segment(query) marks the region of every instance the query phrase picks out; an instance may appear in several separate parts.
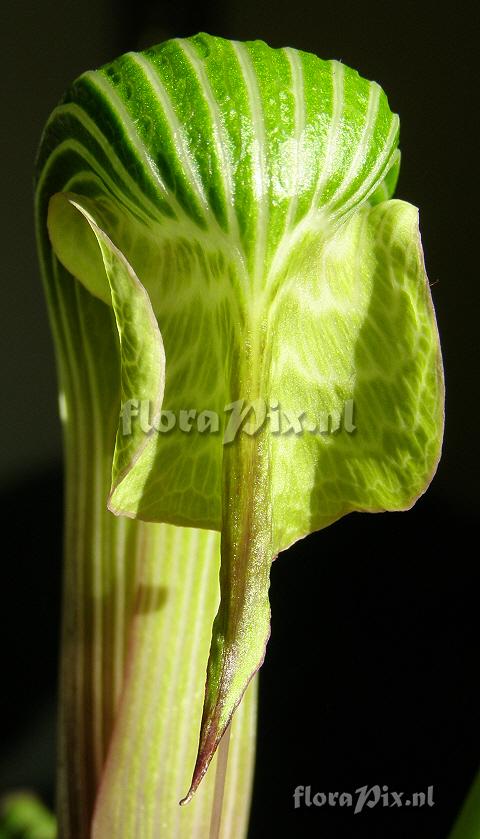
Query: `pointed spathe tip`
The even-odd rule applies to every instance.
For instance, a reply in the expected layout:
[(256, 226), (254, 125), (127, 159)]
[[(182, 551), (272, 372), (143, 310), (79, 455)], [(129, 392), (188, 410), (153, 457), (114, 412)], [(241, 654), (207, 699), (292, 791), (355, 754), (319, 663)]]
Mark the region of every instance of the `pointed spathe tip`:
[(191, 788), (186, 796), (179, 801), (179, 806), (183, 806), (189, 803), (191, 800), (193, 796), (195, 791)]

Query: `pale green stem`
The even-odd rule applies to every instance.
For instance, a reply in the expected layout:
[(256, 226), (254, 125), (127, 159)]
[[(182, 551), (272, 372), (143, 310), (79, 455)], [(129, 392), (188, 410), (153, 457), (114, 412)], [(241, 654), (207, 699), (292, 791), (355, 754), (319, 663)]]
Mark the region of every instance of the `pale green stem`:
[[(64, 596), (61, 666), (58, 800), (59, 836), (64, 839), (202, 839), (209, 834), (215, 788), (216, 760), (191, 804), (181, 809), (177, 803), (189, 785), (197, 747), (212, 622), (218, 606), (219, 533), (115, 518), (106, 508), (120, 396), (114, 361), (119, 352), (111, 309), (93, 298), (54, 261), (48, 299), (57, 346), (66, 457), (66, 514)], [(237, 713), (232, 733), (219, 836), (223, 839), (242, 839), (247, 831), (255, 741), (256, 685), (252, 685)]]
[(209, 839), (219, 839), (222, 813), (222, 807), (224, 798), (226, 774), (228, 761), (229, 750), (231, 730), (231, 724), (229, 724), (222, 739), (218, 748), (218, 754), (214, 794), (210, 826), (210, 835)]

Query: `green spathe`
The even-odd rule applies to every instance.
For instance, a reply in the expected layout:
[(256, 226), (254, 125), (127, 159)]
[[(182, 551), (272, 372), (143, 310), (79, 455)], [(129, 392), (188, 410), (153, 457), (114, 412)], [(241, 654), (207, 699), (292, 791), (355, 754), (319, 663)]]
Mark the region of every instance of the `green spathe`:
[(221, 602), (213, 629), (198, 757), (190, 794), (196, 789), (248, 683), (262, 662), (269, 631), (268, 575), (273, 558), (298, 539), (352, 511), (407, 510), (429, 484), (439, 458), (443, 420), (443, 380), (437, 330), (423, 260), (416, 208), (391, 197), (399, 171), (398, 124), (380, 87), (341, 64), (291, 49), (273, 50), (260, 41), (242, 44), (201, 35), (166, 43), (140, 54), (129, 53), (97, 72), (86, 73), (76, 81), (47, 125), (39, 161), (38, 201), (44, 225), (49, 198), (48, 229), (56, 257), (89, 291), (113, 309), (120, 342), (122, 400), (148, 400), (156, 417), (162, 407), (177, 414), (187, 407), (223, 414), (225, 406), (239, 400), (279, 405), (292, 416), (338, 415), (349, 400), (355, 408), (355, 433), (274, 435), (267, 426), (251, 436), (241, 431), (225, 446), (222, 434), (144, 434), (138, 424), (130, 436), (117, 432), (109, 507), (116, 515), (221, 531)]

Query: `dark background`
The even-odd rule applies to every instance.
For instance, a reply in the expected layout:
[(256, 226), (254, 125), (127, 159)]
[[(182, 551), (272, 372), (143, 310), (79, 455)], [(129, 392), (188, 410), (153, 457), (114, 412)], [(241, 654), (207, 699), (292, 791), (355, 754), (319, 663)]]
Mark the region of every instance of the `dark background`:
[[(1, 606), (3, 713), (0, 718), (0, 792), (14, 786), (33, 786), (50, 802), (54, 791), (54, 713), (60, 592), (62, 491), (60, 440), (53, 355), (34, 248), (31, 183), (35, 151), (42, 126), (67, 84), (82, 71), (105, 62), (121, 52), (201, 30), (239, 39), (263, 38), (273, 46), (290, 45), (345, 62), (382, 85), (401, 120), (402, 171), (396, 195), (418, 205), (425, 252), (443, 346), (447, 388), (447, 424), (443, 459), (431, 488), (409, 514), (355, 515), (301, 542), (275, 562), (272, 571), (272, 637), (262, 672), (257, 766), (250, 839), (280, 834), (335, 839), (362, 837), (444, 839), (480, 762), (480, 723), (478, 711), (479, 587), (475, 523), (478, 452), (477, 336), (478, 332), (477, 204), (478, 134), (472, 126), (478, 97), (473, 58), (477, 45), (468, 9), (459, 2), (446, 13), (435, 2), (321, 2), (306, 0), (263, 5), (253, 0), (202, 3), (89, 0), (64, 2), (21, 0), (2, 9), (2, 190), (1, 217), (3, 277), (0, 332), (2, 369), (0, 486), (2, 518), (3, 578)], [(376, 783), (409, 793), (434, 785), (435, 807), (416, 811), (376, 808), (358, 815), (336, 808), (293, 808), (294, 787), (309, 784), (314, 791), (347, 791)]]

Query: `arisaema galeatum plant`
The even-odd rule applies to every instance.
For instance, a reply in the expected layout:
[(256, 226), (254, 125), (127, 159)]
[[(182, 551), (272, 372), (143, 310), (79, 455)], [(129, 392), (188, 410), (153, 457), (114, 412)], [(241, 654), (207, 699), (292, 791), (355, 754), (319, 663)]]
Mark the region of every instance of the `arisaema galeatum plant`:
[[(240, 43), (201, 35), (167, 42), (139, 54), (130, 53), (74, 82), (46, 124), (37, 163), (36, 206), (38, 245), (57, 356), (66, 459), (66, 531), (59, 774), (59, 816), (61, 837), (182, 837), (214, 835), (221, 814), (221, 836), (238, 838), (245, 834), (254, 745), (255, 674), (262, 662), (269, 634), (269, 577), (272, 560), (293, 542), (353, 511), (407, 510), (428, 485), (440, 455), (443, 408), (443, 383), (439, 343), (414, 206), (391, 198), (399, 170), (398, 123), (381, 88), (340, 63), (292, 49), (272, 49), (262, 42)], [(224, 780), (226, 748), (205, 773), (232, 718), (230, 751)], [(200, 787), (187, 807), (177, 807), (180, 796), (190, 797)]]

